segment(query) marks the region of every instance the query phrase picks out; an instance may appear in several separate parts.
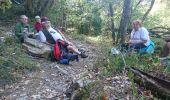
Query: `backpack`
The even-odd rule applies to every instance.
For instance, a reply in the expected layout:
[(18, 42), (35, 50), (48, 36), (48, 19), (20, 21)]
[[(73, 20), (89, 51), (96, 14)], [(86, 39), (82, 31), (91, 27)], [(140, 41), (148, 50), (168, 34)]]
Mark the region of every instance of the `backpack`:
[(139, 54), (147, 54), (145, 53), (150, 54), (154, 53), (154, 50), (155, 46), (154, 42), (150, 40), (150, 45), (144, 48), (142, 48), (139, 50)]
[(60, 40), (60, 39), (56, 41), (56, 44), (55, 44), (53, 53), (56, 60), (60, 60), (63, 55), (67, 53), (68, 53), (67, 47), (68, 45), (64, 40)]

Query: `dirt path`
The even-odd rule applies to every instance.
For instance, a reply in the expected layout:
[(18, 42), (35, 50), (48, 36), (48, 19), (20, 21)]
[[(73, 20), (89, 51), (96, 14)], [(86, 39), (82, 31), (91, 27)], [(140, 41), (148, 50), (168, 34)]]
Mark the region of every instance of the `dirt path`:
[(42, 60), (34, 59), (37, 60), (40, 64), (40, 69), (36, 71), (23, 76), (21, 80), (18, 82), (10, 86), (6, 86), (0, 89), (1, 92), (4, 92), (4, 98), (8, 100), (40, 100), (44, 99), (57, 100), (65, 99), (66, 98), (65, 93), (66, 90), (73, 81), (82, 77), (87, 76), (91, 78), (93, 77), (91, 70), (93, 67), (93, 63), (96, 59), (96, 52), (95, 54), (96, 49), (95, 47), (84, 42), (77, 41), (75, 40), (70, 40), (72, 41), (80, 48), (84, 48), (89, 56), (88, 58), (84, 59), (80, 58), (80, 61), (78, 62), (74, 61), (69, 65), (62, 65), (55, 63), (57, 62), (51, 62), (46, 60), (40, 59)]

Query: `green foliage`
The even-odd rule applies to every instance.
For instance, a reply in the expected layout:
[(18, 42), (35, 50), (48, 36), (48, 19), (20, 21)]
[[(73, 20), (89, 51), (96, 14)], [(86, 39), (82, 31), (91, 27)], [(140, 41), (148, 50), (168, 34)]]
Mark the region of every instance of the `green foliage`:
[(67, 22), (67, 26), (69, 27), (73, 27), (79, 29), (76, 31), (80, 34), (93, 35), (99, 35), (101, 32), (102, 24), (102, 20), (100, 14), (100, 10), (101, 4), (95, 0), (94, 1), (90, 1), (84, 0), (77, 1), (71, 0), (74, 2), (67, 2), (69, 3), (67, 7), (67, 18), (68, 18)]
[(92, 23), (94, 35), (98, 35), (102, 33), (101, 32), (102, 24), (101, 26), (102, 20), (99, 13), (94, 13), (94, 15), (92, 17)]
[[(100, 46), (101, 53), (95, 66), (101, 67), (103, 70), (101, 72), (102, 75), (107, 76), (111, 75), (116, 72), (121, 72), (124, 68), (125, 65), (123, 59), (121, 55), (113, 55), (110, 53), (111, 47), (112, 49), (111, 39), (108, 38), (111, 36), (103, 36), (101, 42), (99, 43), (101, 47)], [(128, 66), (136, 67), (142, 70), (147, 71), (158, 70), (163, 72), (164, 70), (164, 68), (159, 58), (159, 52), (152, 54), (138, 55), (140, 54), (135, 53), (129, 56), (130, 55), (125, 54), (124, 56), (126, 63), (127, 67)], [(161, 42), (159, 41), (161, 40), (157, 41), (155, 42), (157, 43)], [(154, 40), (156, 40), (155, 38)]]
[(138, 91), (135, 85), (134, 78), (134, 74), (130, 71), (129, 73), (128, 71), (128, 76), (130, 80), (131, 85), (134, 97), (137, 98), (138, 96)]
[(4, 13), (6, 8), (7, 9), (11, 8), (12, 3), (11, 0), (1, 0), (0, 3), (0, 9), (4, 10), (3, 11)]
[[(0, 16), (0, 20), (5, 21), (14, 20), (12, 19), (16, 18), (16, 16), (21, 16), (19, 15), (25, 14), (25, 10), (23, 6), (21, 5), (19, 5), (13, 4), (11, 8), (10, 9), (6, 9), (4, 14), (1, 10), (0, 13), (2, 13), (2, 16)], [(16, 20), (17, 19), (15, 19), (15, 20)]]
[(103, 83), (102, 85), (100, 81), (96, 81), (96, 82), (91, 83), (84, 87), (76, 91), (77, 93), (75, 97), (73, 98), (76, 100), (86, 100), (90, 98), (90, 99), (97, 100), (102, 100), (102, 98), (105, 94), (104, 95)]

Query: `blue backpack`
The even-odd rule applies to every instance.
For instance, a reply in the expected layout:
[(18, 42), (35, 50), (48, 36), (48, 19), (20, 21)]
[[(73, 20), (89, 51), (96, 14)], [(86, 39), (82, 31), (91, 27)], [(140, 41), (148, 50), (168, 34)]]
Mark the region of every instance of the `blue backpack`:
[(155, 46), (154, 42), (150, 40), (150, 45), (144, 48), (142, 48), (139, 50), (139, 54), (147, 54), (145, 53), (150, 54), (154, 53), (154, 50)]

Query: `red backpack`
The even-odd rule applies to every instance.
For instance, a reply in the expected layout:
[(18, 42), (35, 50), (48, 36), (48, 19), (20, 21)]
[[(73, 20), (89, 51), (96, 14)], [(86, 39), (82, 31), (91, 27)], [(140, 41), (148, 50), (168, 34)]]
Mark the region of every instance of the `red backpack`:
[(67, 49), (66, 48), (68, 44), (63, 40), (57, 40), (55, 45), (54, 48), (53, 53), (56, 60), (60, 60), (62, 56), (64, 53), (64, 51), (65, 53)]

